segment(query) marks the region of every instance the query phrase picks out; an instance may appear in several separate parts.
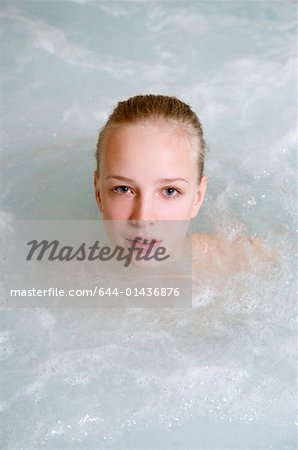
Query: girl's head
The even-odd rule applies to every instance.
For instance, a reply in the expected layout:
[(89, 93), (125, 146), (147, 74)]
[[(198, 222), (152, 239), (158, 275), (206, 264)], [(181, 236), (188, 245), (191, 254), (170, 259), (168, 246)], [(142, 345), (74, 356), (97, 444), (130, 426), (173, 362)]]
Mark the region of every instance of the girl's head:
[(139, 125), (158, 124), (174, 128), (173, 131), (179, 129), (189, 141), (196, 155), (198, 172), (198, 180), (200, 181), (203, 175), (206, 144), (204, 139), (202, 126), (197, 116), (188, 105), (175, 97), (149, 94), (150, 95), (139, 95), (132, 97), (125, 101), (119, 102), (106, 123), (100, 132), (96, 150), (97, 170), (99, 172), (103, 156), (105, 144), (114, 131), (125, 126), (134, 125)]
[(203, 129), (197, 116), (188, 105), (175, 97), (148, 94), (150, 95), (138, 95), (125, 101), (119, 102), (100, 132), (96, 152), (97, 168), (94, 174), (94, 183), (96, 200), (104, 219), (115, 221), (129, 221), (134, 228), (146, 223), (174, 220), (187, 222), (196, 216), (203, 201), (207, 185), (207, 177), (203, 175), (206, 146), (203, 135)]

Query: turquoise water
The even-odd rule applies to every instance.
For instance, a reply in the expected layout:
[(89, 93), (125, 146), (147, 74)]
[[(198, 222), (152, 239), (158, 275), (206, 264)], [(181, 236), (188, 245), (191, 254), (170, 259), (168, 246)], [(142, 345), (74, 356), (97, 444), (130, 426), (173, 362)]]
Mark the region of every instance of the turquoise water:
[(56, 1), (7, 1), (1, 0), (1, 145), (2, 149), (1, 226), (4, 238), (16, 219), (98, 219), (98, 214), (93, 197), (92, 172), (95, 166), (94, 153), (98, 131), (117, 102), (139, 93), (158, 93), (176, 95), (191, 105), (203, 123), (209, 150), (205, 166), (209, 181), (207, 199), (192, 228), (233, 236), (243, 230), (250, 236), (263, 236), (264, 244), (279, 249), (277, 264), (256, 266), (254, 273), (240, 273), (227, 281), (210, 274), (209, 280), (199, 280), (192, 310), (123, 309), (2, 309), (0, 342), (2, 363), (1, 382), (2, 446), (8, 449), (60, 448), (101, 449), (296, 449), (296, 279), (294, 254), (296, 219), (296, 3), (288, 1)]

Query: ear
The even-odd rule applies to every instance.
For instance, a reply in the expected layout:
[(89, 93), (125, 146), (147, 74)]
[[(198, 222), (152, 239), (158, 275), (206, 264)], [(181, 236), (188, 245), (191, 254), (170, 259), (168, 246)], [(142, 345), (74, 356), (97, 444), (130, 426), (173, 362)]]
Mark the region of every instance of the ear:
[(95, 194), (96, 202), (100, 211), (103, 212), (102, 206), (101, 195), (100, 197), (99, 180), (99, 173), (96, 169), (94, 172), (94, 183), (93, 181), (94, 186), (94, 190)]
[(198, 189), (196, 194), (195, 199), (192, 210), (191, 218), (192, 218), (196, 217), (204, 200), (205, 195), (207, 188), (208, 178), (207, 176), (203, 176), (198, 186)]

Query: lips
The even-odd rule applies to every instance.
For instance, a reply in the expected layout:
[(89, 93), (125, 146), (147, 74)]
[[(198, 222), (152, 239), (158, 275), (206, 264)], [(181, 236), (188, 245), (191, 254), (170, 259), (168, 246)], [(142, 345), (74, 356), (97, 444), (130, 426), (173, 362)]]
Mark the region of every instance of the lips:
[[(136, 241), (135, 246), (136, 249), (148, 249), (152, 244), (152, 248), (156, 247), (160, 245), (162, 241), (155, 238), (149, 237), (144, 237), (138, 236), (131, 239), (127, 238), (126, 240), (127, 240), (130, 246)], [(154, 244), (153, 246), (153, 242), (154, 240)], [(137, 238), (137, 242), (136, 240)]]

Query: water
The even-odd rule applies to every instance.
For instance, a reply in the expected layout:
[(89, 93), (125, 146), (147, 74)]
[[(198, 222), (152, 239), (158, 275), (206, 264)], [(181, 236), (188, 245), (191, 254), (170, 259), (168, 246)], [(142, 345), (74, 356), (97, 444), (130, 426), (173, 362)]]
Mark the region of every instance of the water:
[(194, 1), (124, 1), (118, 2), (88, 1), (1, 1), (2, 34), (1, 43), (1, 134), (3, 171), (1, 194), (2, 203), (1, 226), (5, 234), (16, 219), (98, 219), (98, 214), (93, 196), (92, 174), (95, 164), (93, 155), (98, 130), (117, 101), (139, 93), (159, 93), (175, 95), (192, 105), (202, 121), (210, 150), (205, 164), (210, 186), (205, 203), (192, 228), (210, 232), (219, 232), (230, 238), (243, 230), (250, 236), (262, 236), (265, 246), (277, 248), (279, 255), (276, 263), (259, 263), (251, 273), (242, 272), (224, 280), (212, 274), (197, 285), (193, 309), (39, 309), (2, 309), (0, 338), (2, 366), (1, 381), (2, 447), (9, 449), (59, 448), (114, 449), (296, 449), (296, 278), (295, 269), (296, 186), (295, 182), (296, 148), (296, 3), (288, 1)]

